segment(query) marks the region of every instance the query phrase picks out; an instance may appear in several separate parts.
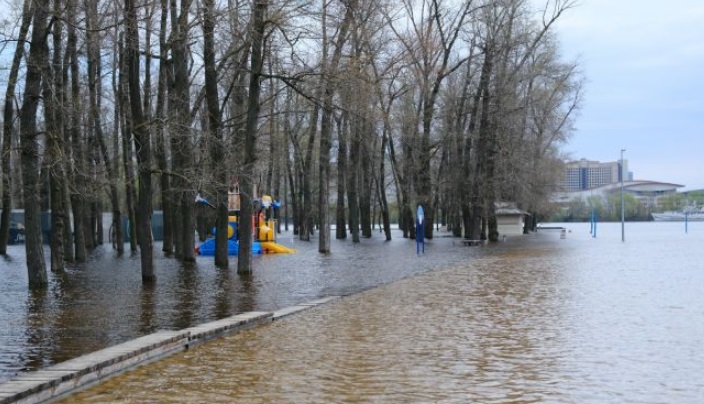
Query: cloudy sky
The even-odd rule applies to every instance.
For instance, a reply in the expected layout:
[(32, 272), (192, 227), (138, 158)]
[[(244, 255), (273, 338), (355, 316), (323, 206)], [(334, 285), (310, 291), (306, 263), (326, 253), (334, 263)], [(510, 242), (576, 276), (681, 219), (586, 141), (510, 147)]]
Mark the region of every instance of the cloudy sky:
[(564, 150), (574, 159), (584, 158), (603, 161), (619, 160), (621, 148), (626, 149), (625, 157), (635, 178), (675, 183), (685, 185), (684, 190), (704, 189), (704, 0), (581, 0), (582, 4), (568, 12), (557, 26), (564, 57), (578, 60), (587, 79), (584, 104), (577, 121), (577, 130)]

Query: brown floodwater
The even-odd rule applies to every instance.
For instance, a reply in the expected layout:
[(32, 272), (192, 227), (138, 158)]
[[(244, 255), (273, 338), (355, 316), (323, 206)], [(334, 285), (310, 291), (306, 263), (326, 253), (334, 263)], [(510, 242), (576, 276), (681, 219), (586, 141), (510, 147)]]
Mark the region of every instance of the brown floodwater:
[(392, 403), (537, 403), (699, 403), (704, 397), (704, 296), (701, 292), (704, 285), (704, 224), (690, 224), (686, 235), (682, 223), (636, 223), (627, 225), (627, 243), (621, 243), (620, 224), (602, 224), (598, 239), (589, 237), (589, 224), (568, 225), (572, 230), (563, 241), (556, 232), (545, 232), (518, 239), (510, 239), (498, 248), (483, 249), (481, 254), (424, 271), (262, 327), (225, 337), (139, 368), (70, 397), (69, 402), (128, 402), (347, 403), (375, 402)]
[(150, 288), (142, 286), (139, 256), (127, 253), (120, 256), (107, 244), (92, 250), (86, 263), (69, 265), (63, 274), (49, 273), (49, 288), (38, 292), (28, 291), (24, 245), (8, 246), (8, 255), (0, 259), (0, 383), (19, 373), (35, 370), (163, 329), (181, 329), (248, 311), (270, 311), (327, 296), (351, 294), (488, 253), (495, 248), (474, 249), (464, 247), (452, 238), (442, 237), (426, 242), (426, 255), (416, 256), (415, 241), (401, 238), (401, 232), (395, 231), (393, 241), (385, 242), (382, 234), (375, 232), (372, 238), (356, 244), (348, 240), (332, 240), (332, 254), (322, 255), (317, 251), (317, 242), (300, 242), (289, 232), (279, 236), (279, 243), (299, 250), (294, 254), (275, 254), (254, 256), (252, 275), (237, 275), (236, 270), (236, 257), (232, 257), (229, 270), (218, 269), (213, 264), (213, 257), (198, 257), (195, 263), (182, 263), (161, 253), (161, 244), (155, 245), (157, 284)]

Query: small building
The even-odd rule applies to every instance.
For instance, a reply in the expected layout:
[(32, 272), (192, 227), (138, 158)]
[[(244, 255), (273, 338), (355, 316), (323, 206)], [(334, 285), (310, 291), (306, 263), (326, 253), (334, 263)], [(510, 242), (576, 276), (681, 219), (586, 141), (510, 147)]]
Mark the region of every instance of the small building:
[(495, 206), (495, 212), (498, 230), (500, 237), (507, 236), (515, 236), (524, 234), (524, 232), (526, 217), (531, 215), (529, 213), (516, 207), (515, 204), (506, 202), (497, 202)]

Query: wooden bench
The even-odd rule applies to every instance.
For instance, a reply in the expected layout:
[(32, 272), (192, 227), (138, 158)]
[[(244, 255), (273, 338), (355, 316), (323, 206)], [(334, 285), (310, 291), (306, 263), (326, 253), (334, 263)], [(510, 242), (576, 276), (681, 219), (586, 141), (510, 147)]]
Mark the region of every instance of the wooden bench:
[(485, 244), (484, 240), (472, 240), (464, 239), (460, 241), (466, 246), (480, 246)]

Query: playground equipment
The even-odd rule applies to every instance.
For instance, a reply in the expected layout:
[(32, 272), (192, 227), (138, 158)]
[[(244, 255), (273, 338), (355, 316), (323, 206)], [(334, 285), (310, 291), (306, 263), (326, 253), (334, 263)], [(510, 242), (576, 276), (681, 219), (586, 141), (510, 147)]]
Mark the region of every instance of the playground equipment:
[[(276, 243), (276, 219), (274, 218), (276, 210), (280, 207), (280, 203), (273, 200), (270, 195), (265, 195), (259, 200), (252, 201), (255, 206), (254, 213), (252, 217), (252, 226), (254, 234), (254, 239), (252, 245), (252, 253), (256, 254), (269, 253), (295, 253), (295, 250)], [(240, 205), (239, 190), (235, 187), (231, 187), (228, 200), (228, 208), (229, 212), (228, 223), (228, 255), (238, 255), (239, 247), (239, 238), (238, 225), (240, 218), (239, 212)], [(196, 253), (200, 255), (211, 256), (215, 254), (215, 239), (211, 238), (196, 247)]]

